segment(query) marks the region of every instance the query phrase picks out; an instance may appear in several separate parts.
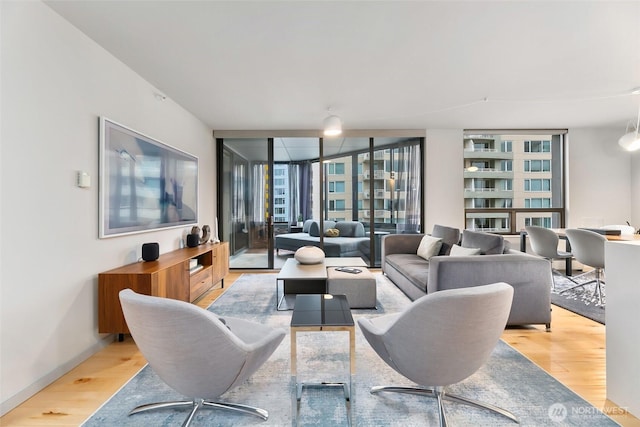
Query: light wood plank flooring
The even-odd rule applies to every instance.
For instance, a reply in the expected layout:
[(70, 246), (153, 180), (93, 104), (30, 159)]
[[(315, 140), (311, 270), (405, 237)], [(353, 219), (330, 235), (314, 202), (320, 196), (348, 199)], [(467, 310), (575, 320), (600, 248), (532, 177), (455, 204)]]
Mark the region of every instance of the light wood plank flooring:
[[(602, 325), (554, 306), (553, 311), (552, 332), (548, 333), (541, 327), (507, 329), (503, 335), (504, 340), (593, 405), (602, 410), (625, 427), (640, 427), (640, 420), (625, 412), (606, 399), (605, 366), (605, 329)], [(77, 426), (93, 413), (144, 366), (145, 362), (131, 338), (127, 337), (123, 342), (114, 342), (0, 419), (0, 426)], [(198, 306), (206, 307), (228, 289), (242, 272), (232, 272), (225, 278), (225, 289), (213, 289), (197, 302)]]

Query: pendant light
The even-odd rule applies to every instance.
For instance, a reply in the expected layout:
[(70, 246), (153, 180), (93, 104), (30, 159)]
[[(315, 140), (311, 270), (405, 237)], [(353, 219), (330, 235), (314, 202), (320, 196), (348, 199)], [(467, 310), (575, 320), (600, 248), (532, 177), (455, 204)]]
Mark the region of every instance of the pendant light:
[(324, 120), (323, 124), (324, 136), (336, 136), (342, 134), (342, 123), (341, 118), (335, 115), (332, 115), (330, 109), (328, 111), (329, 115)]

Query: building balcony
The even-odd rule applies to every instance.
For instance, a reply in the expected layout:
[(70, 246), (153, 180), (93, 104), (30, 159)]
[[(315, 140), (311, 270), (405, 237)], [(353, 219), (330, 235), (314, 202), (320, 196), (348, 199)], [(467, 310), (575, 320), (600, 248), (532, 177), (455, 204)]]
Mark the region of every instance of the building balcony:
[(513, 191), (508, 190), (504, 190), (493, 188), (484, 188), (480, 189), (464, 189), (464, 199), (473, 198), (491, 199), (504, 198), (513, 198)]
[(513, 152), (505, 152), (494, 149), (486, 149), (482, 150), (464, 150), (464, 159), (501, 159), (499, 160), (508, 159), (513, 159)]
[(468, 171), (466, 168), (463, 173), (463, 177), (466, 178), (501, 179), (513, 179), (514, 175), (513, 171), (505, 171), (493, 168), (480, 168), (474, 171)]
[[(374, 160), (383, 160), (390, 157), (389, 156), (389, 155), (382, 151), (375, 151), (374, 154)], [(363, 156), (364, 161), (365, 160), (369, 160), (370, 159), (370, 155), (369, 153), (365, 153)]]
[[(390, 172), (387, 172), (383, 170), (375, 170), (374, 173), (373, 177), (375, 180), (379, 180), (383, 179), (387, 180), (391, 178), (391, 176)], [(370, 174), (368, 170), (364, 170), (362, 174), (362, 178), (366, 180), (370, 178)]]

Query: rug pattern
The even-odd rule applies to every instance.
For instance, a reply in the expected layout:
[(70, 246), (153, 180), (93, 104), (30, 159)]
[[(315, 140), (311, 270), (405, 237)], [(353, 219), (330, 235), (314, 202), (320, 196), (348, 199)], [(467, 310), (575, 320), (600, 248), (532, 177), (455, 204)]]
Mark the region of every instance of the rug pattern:
[[(594, 294), (595, 284), (591, 284), (564, 292), (563, 291), (577, 285), (564, 276), (554, 273), (555, 287), (551, 292), (551, 302), (556, 305), (605, 325), (606, 284), (601, 284), (603, 306), (596, 305), (597, 300)], [(585, 283), (595, 278), (594, 272), (591, 272), (577, 279), (578, 283)]]
[[(450, 392), (497, 405), (513, 412), (519, 419), (522, 426), (558, 425), (563, 426), (612, 426), (617, 424), (550, 376), (501, 340), (488, 363), (468, 379), (451, 387)], [(290, 349), (288, 331), (291, 312), (275, 312), (275, 274), (245, 274), (238, 279), (227, 292), (209, 308), (219, 315), (243, 317), (285, 329), (288, 335), (265, 365), (244, 384), (223, 396), (226, 401), (248, 404), (267, 409), (271, 415), (267, 421), (223, 411), (201, 411), (194, 420), (193, 426), (292, 426), (292, 389), (290, 377)], [(388, 367), (369, 346), (357, 327), (354, 413), (356, 426), (401, 426), (406, 427), (439, 425), (435, 400), (408, 395), (388, 394), (371, 395), (368, 390), (375, 385), (413, 385), (409, 381)], [(181, 424), (187, 415), (184, 411), (165, 410), (127, 416), (128, 411), (139, 404), (182, 398), (165, 385), (147, 365), (140, 372), (83, 424), (87, 427), (111, 425), (134, 426), (172, 426)], [(303, 381), (345, 381), (348, 374), (348, 334), (338, 332), (298, 333), (298, 376)], [(348, 426), (346, 409), (340, 388), (319, 389), (304, 389), (299, 416), (299, 426)], [(516, 426), (511, 421), (490, 412), (452, 403), (445, 403), (451, 425), (459, 426)], [(378, 297), (377, 310), (353, 310), (354, 318), (397, 312), (411, 302), (381, 274), (376, 274)]]

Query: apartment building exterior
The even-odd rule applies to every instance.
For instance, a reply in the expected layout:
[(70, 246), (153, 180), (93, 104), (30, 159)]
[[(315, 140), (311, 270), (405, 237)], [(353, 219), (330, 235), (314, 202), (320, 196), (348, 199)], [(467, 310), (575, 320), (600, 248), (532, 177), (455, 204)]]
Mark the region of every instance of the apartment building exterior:
[(465, 227), (469, 229), (506, 233), (524, 229), (528, 225), (536, 225), (551, 228), (560, 227), (559, 214), (543, 210), (562, 207), (561, 169), (561, 135), (525, 134), (518, 135), (500, 134), (466, 133), (464, 137), (464, 187)]

